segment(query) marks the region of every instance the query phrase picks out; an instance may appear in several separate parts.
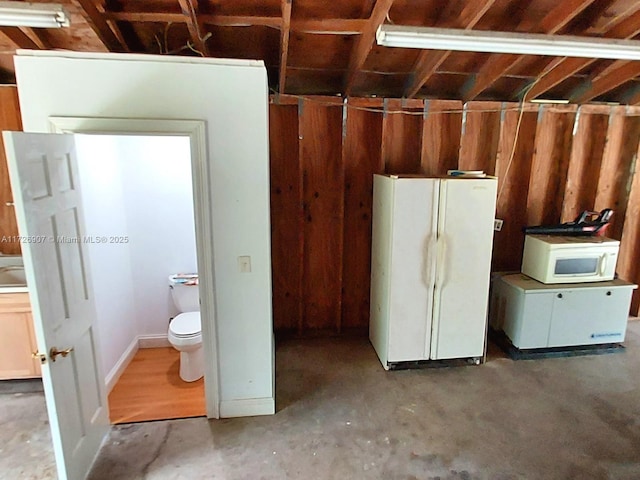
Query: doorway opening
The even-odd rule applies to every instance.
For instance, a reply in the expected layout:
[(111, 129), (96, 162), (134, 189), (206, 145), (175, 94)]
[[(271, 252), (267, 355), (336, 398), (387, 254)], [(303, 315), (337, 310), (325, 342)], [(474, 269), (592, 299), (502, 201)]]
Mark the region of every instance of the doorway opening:
[[(204, 366), (200, 322), (192, 168), (189, 137), (183, 136), (92, 135), (78, 133), (75, 138), (86, 231), (84, 237), (92, 276), (96, 316), (95, 325), (107, 391), (111, 424), (201, 416), (206, 414), (204, 387)], [(179, 325), (191, 331), (179, 332), (187, 337), (174, 338)], [(184, 302), (185, 295), (192, 299), (190, 305)], [(185, 310), (192, 313), (178, 317)]]
[(204, 383), (206, 414), (208, 418), (219, 418), (220, 414), (218, 356), (216, 308), (214, 288), (215, 282), (213, 264), (214, 255), (212, 213), (212, 197), (209, 180), (210, 176), (207, 157), (206, 134), (206, 123), (200, 120), (147, 119), (85, 117), (53, 117), (49, 117), (50, 131), (56, 133), (104, 135), (185, 137), (189, 138), (194, 213), (195, 217), (195, 233), (200, 301), (201, 323), (204, 364)]

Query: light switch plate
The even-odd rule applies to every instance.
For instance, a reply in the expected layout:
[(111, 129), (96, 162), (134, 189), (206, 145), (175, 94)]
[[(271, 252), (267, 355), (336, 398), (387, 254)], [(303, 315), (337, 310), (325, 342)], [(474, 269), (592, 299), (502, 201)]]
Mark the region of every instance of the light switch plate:
[(251, 271), (251, 257), (249, 256), (239, 256), (238, 259), (238, 267), (240, 272), (243, 273), (250, 273)]

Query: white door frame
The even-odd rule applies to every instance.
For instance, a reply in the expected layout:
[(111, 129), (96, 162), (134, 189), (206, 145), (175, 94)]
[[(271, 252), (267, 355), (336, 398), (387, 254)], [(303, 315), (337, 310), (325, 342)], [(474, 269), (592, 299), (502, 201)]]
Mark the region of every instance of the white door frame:
[(190, 141), (193, 186), (197, 257), (199, 276), (201, 311), (202, 323), (203, 350), (205, 361), (204, 376), (207, 418), (220, 418), (219, 367), (216, 305), (215, 298), (214, 256), (211, 189), (209, 183), (209, 164), (207, 156), (206, 129), (206, 121), (198, 120), (149, 119), (78, 117), (58, 117), (50, 116), (49, 121), (50, 133), (80, 133), (122, 135), (137, 135), (188, 136)]

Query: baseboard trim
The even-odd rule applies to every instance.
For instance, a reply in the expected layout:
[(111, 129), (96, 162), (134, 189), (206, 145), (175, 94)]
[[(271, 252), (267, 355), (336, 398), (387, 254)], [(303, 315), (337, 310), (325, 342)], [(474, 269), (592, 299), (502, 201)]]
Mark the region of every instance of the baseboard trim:
[(273, 397), (266, 397), (260, 398), (223, 401), (220, 402), (220, 418), (227, 418), (253, 416), (273, 415), (275, 412), (275, 401)]
[(140, 335), (137, 339), (139, 348), (150, 348), (171, 347), (167, 334), (161, 335)]
[(138, 338), (134, 338), (118, 361), (106, 376), (105, 379), (105, 386), (107, 394), (110, 393), (122, 374), (137, 352), (139, 347), (139, 343)]

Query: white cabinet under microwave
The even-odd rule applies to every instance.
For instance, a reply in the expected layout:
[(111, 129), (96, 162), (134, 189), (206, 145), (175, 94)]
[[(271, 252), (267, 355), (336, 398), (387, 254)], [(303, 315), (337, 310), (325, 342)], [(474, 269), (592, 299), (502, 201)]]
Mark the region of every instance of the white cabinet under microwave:
[(545, 284), (595, 282), (612, 280), (614, 278), (620, 242), (616, 240), (603, 237), (589, 237), (538, 235), (526, 235), (525, 240), (522, 267), (522, 273)]

